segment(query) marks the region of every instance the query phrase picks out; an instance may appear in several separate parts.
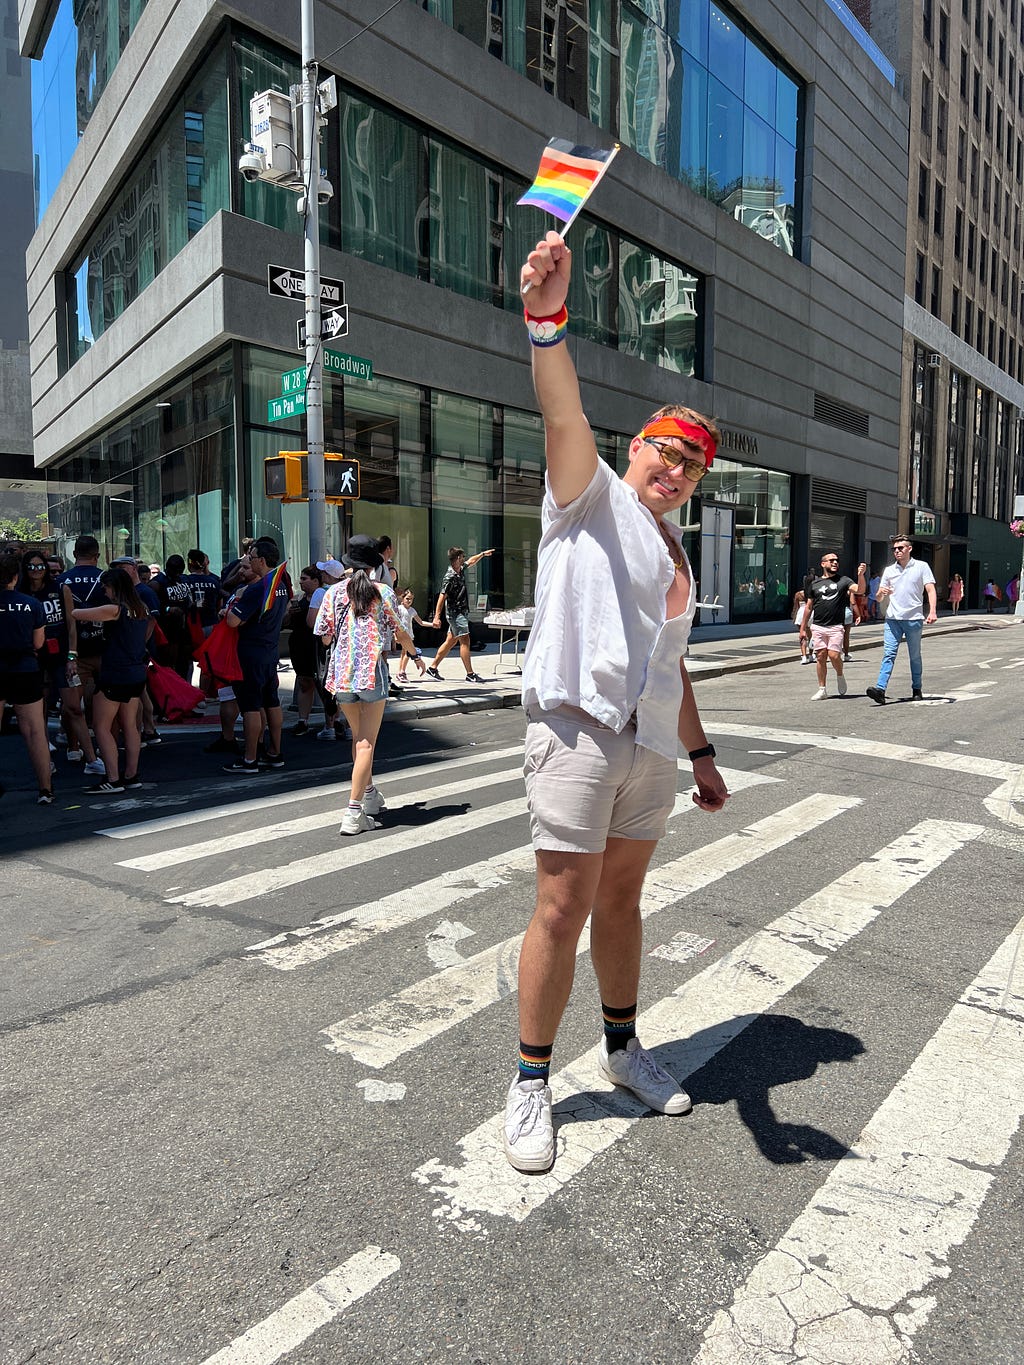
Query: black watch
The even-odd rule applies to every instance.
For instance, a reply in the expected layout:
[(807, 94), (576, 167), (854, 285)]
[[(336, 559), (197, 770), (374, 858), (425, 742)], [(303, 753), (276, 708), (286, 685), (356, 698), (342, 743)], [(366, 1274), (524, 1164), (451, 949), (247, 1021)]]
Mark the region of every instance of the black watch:
[(691, 762), (705, 757), (716, 758), (716, 749), (712, 744), (708, 744), (703, 747), (688, 752), (688, 757)]

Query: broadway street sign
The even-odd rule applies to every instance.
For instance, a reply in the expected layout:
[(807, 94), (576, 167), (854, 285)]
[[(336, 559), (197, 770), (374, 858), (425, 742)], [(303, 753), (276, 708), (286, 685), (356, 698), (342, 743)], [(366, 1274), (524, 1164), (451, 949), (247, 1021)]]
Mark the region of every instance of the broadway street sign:
[[(370, 382), (373, 377), (372, 363), (369, 359), (339, 351), (332, 348), (324, 348), (322, 355), (322, 366), (325, 374), (360, 378)], [(301, 366), (281, 375), (282, 396), (303, 396), (307, 379), (307, 366)]]

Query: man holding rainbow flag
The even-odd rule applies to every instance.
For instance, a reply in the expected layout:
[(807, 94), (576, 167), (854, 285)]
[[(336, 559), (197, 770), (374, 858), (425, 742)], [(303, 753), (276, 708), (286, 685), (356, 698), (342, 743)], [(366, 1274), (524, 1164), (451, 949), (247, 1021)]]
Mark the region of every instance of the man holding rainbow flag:
[(524, 768), (537, 875), (536, 906), (522, 946), (519, 967), (520, 1047), (518, 1072), (508, 1091), (504, 1130), (505, 1153), (516, 1170), (546, 1171), (555, 1157), (549, 1072), (554, 1041), (572, 985), (577, 943), (588, 916), (604, 1022), (597, 1062), (600, 1073), (659, 1113), (680, 1114), (691, 1108), (687, 1095), (636, 1039), (636, 1019), (642, 943), (640, 896), (646, 869), (676, 800), (679, 743), (693, 763), (694, 803), (705, 812), (721, 810), (728, 795), (700, 720), (683, 661), (697, 594), (679, 530), (666, 516), (687, 503), (714, 458), (719, 433), (712, 420), (682, 405), (670, 404), (651, 416), (629, 445), (629, 469), (621, 479), (598, 455), (566, 340), (571, 255), (562, 235), (551, 231), (530, 253), (521, 273), (535, 388), (545, 427), (547, 473), (537, 571), (536, 616), (524, 661), (523, 701), (528, 721)]
[(238, 630), (238, 658), (243, 677), (232, 685), (243, 718), (244, 756), (224, 767), (224, 772), (257, 774), (260, 770), (258, 753), (265, 726), (269, 734), (269, 744), (264, 757), (265, 765), (272, 768), (284, 768), (281, 746), (283, 716), (278, 690), (279, 639), (283, 620), (292, 593), (276, 542), (268, 537), (260, 537), (247, 553), (249, 568), (255, 578), (230, 607), (224, 619), (229, 627)]

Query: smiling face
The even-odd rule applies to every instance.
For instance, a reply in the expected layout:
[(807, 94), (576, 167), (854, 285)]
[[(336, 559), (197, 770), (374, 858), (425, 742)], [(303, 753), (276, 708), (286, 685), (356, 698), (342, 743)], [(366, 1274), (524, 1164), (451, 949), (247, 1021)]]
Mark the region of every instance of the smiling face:
[[(638, 435), (628, 449), (630, 465), (622, 480), (636, 491), (639, 502), (657, 518), (684, 505), (691, 497), (706, 468), (702, 448), (680, 436), (660, 439), (655, 442)], [(678, 462), (671, 467), (667, 467), (674, 453), (678, 453)]]

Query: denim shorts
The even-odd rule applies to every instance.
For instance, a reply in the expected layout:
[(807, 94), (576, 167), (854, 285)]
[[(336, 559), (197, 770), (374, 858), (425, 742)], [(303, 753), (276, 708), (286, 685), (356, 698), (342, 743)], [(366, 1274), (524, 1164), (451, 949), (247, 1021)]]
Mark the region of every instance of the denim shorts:
[(678, 763), (636, 744), (635, 724), (629, 723), (620, 734), (579, 712), (545, 711), (529, 708), (523, 770), (525, 775), (533, 848), (574, 853), (603, 853), (608, 838), (659, 840), (663, 835), (676, 798)]
[(446, 617), (449, 632), (456, 637), (461, 637), (470, 634), (470, 627), (468, 617), (460, 614), (452, 617)]
[(386, 700), (389, 694), (390, 686), (390, 680), (386, 662), (382, 655), (378, 660), (375, 671), (373, 688), (354, 692), (348, 691), (340, 691), (334, 694), (339, 705), (346, 705), (358, 702), (371, 703)]

